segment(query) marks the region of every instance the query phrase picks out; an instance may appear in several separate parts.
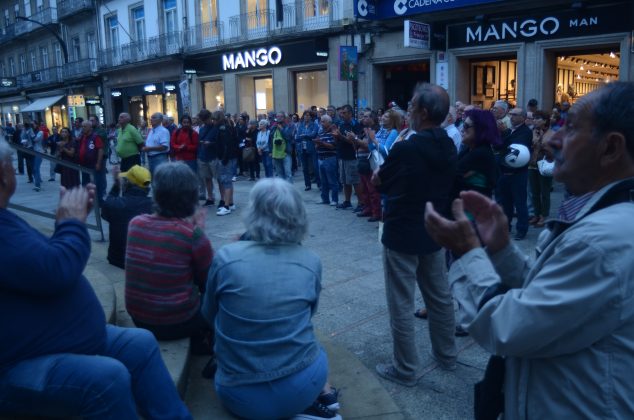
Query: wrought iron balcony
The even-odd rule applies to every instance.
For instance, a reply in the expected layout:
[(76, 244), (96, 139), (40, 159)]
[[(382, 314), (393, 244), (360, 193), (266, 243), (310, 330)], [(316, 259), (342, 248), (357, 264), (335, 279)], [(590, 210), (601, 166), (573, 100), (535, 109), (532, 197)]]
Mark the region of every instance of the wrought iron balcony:
[(335, 26), (340, 26), (342, 18), (342, 8), (339, 0), (304, 0), (301, 4), (302, 9), (299, 17), (298, 18), (301, 23), (300, 25), (300, 30), (313, 30), (324, 29)]
[(24, 87), (24, 88), (62, 82), (63, 80), (63, 74), (62, 67), (51, 67), (49, 68), (43, 69), (20, 75), (17, 78), (18, 85)]
[(0, 29), (0, 44), (5, 44), (13, 39), (15, 35), (15, 25), (10, 25)]
[(341, 25), (342, 17), (341, 0), (304, 0), (297, 5), (293, 4), (284, 4), (281, 14), (274, 10), (266, 9), (235, 16), (229, 18), (230, 35), (231, 41), (240, 41), (260, 38), (288, 33), (325, 29)]
[(93, 11), (95, 7), (94, 0), (62, 0), (57, 2), (57, 15), (60, 20), (68, 16), (79, 13), (85, 11)]
[(57, 23), (57, 8), (51, 7), (42, 10), (28, 17), (32, 21), (16, 20), (15, 27), (15, 36), (19, 36), (39, 29), (43, 29), (41, 25), (34, 22), (38, 22), (44, 25), (55, 23)]
[(70, 62), (65, 65), (63, 69), (63, 75), (65, 79), (79, 78), (89, 76), (98, 71), (97, 62), (97, 58), (88, 58), (81, 60)]
[(279, 17), (275, 10), (266, 9), (235, 16), (229, 18), (230, 36), (232, 41), (248, 40), (262, 38), (286, 32), (292, 32), (296, 30), (297, 22), (297, 18), (294, 5), (285, 5)]
[(100, 51), (100, 57), (99, 66), (103, 68), (119, 66), (181, 53), (183, 46), (183, 33), (179, 31), (165, 34), (152, 38), (136, 41), (113, 48)]
[(224, 27), (224, 22), (215, 20), (211, 22), (205, 23), (189, 28), (185, 33), (185, 46), (189, 51), (216, 47), (226, 42)]

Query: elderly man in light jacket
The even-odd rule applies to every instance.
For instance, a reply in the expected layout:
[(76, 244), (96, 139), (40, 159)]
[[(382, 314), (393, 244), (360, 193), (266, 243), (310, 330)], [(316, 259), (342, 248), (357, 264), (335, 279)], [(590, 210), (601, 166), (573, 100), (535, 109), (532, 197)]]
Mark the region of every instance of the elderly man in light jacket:
[[(433, 237), (460, 257), (451, 267), (449, 277), (468, 329), (475, 341), (493, 354), (505, 357), (504, 390), (504, 419), (632, 418), (634, 411), (634, 279), (634, 179), (634, 128), (630, 117), (634, 111), (634, 83), (617, 82), (609, 84), (579, 100), (571, 110), (567, 125), (549, 141), (555, 160), (554, 178), (565, 185), (571, 196), (563, 202), (557, 219), (549, 221), (537, 244), (537, 259), (532, 265), (509, 240), (507, 219), (498, 205), (475, 192), (466, 192), (452, 205), (456, 221), (444, 219), (428, 204), (426, 218), (427, 229)], [(482, 247), (464, 211), (474, 214), (481, 239), (486, 248)]]

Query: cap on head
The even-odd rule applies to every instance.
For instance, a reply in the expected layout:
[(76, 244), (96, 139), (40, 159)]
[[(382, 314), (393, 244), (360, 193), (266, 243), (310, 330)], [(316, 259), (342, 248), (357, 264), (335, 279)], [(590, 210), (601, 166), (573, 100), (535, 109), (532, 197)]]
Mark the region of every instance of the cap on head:
[(151, 181), (151, 175), (149, 171), (145, 168), (139, 165), (134, 165), (126, 172), (119, 173), (119, 177), (126, 178), (130, 182), (135, 185), (142, 188), (149, 188)]

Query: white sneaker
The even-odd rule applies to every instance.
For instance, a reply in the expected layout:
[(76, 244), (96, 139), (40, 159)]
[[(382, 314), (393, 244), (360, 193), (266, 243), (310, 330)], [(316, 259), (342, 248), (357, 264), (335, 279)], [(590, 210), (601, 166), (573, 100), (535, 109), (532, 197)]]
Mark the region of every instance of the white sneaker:
[(216, 213), (218, 216), (222, 216), (227, 215), (231, 213), (231, 210), (225, 207), (220, 207), (222, 208), (218, 209), (217, 213)]
[(229, 207), (229, 209), (233, 211), (234, 210), (236, 210), (236, 208), (235, 204), (231, 204)]
[(236, 182), (237, 181), (237, 177), (235, 176), (232, 177), (232, 182)]
[(334, 207), (338, 206), (338, 203), (333, 201), (332, 201), (330, 202), (330, 206), (336, 206)]

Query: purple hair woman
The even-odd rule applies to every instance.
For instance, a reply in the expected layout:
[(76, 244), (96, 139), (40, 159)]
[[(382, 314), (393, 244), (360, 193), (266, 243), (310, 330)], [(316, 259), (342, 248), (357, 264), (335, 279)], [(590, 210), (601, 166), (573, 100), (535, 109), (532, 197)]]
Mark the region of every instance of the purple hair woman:
[(496, 160), (492, 149), (502, 144), (494, 116), (489, 112), (477, 109), (466, 111), (464, 123), (461, 130), (462, 138), (462, 145), (458, 159), (458, 166), (455, 192), (457, 196), (460, 191), (469, 190), (474, 190), (491, 197), (497, 180), (498, 172)]

